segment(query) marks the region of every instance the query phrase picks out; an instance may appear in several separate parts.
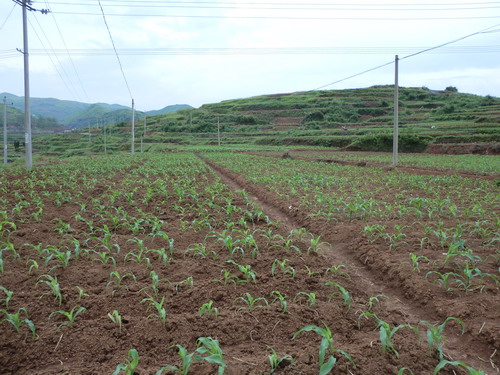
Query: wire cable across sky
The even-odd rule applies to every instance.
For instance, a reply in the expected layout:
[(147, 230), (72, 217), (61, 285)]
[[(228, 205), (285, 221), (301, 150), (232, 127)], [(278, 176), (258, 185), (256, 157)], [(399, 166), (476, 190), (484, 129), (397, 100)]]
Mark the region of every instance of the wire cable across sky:
[[(499, 31), (497, 30), (490, 30), (500, 26), (500, 24), (497, 24), (481, 30), (453, 40), (448, 42), (443, 43), (433, 47), (427, 48), (403, 57), (397, 59), (400, 60), (404, 60), (424, 53), (432, 51), (471, 37), (477, 35), (485, 33), (489, 33)], [(319, 90), (336, 84), (350, 79), (379, 69), (394, 63), (392, 59), (391, 61), (349, 76), (319, 87), (312, 90)]]
[(101, 4), (100, 0), (98, 0), (104, 22), (106, 27), (115, 53), (121, 72), (124, 80), (131, 99), (133, 100), (133, 98), (127, 79), (123, 69), (122, 63), (121, 62), (112, 37), (111, 32), (108, 25), (104, 11)]

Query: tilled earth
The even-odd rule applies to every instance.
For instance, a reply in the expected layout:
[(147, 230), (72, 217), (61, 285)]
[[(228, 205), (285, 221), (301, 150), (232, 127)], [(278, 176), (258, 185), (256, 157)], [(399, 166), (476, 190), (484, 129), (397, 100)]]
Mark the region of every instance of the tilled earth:
[[(7, 309), (4, 291), (0, 291), (0, 320), (24, 307), (36, 328), (35, 337), (24, 323), (17, 332), (5, 319), (0, 326), (0, 374), (112, 374), (119, 363), (126, 364), (129, 349), (136, 349), (140, 359), (134, 374), (154, 374), (165, 365), (182, 366), (176, 345), (183, 345), (190, 353), (196, 351), (198, 337), (210, 337), (219, 341), (227, 367), (224, 374), (263, 374), (271, 370), (268, 357), (275, 350), (279, 358), (289, 355), (274, 371), (283, 374), (315, 374), (319, 371), (318, 354), (321, 338), (316, 332), (304, 332), (293, 338), (301, 328), (311, 325), (331, 328), (334, 350), (342, 350), (352, 358), (352, 362), (338, 351), (330, 352), (338, 360), (331, 374), (397, 374), (401, 368), (411, 369), (414, 374), (432, 374), (439, 360), (437, 351), (428, 349), (422, 320), (441, 324), (447, 316), (461, 317), (466, 329), (462, 336), (459, 324), (450, 321), (445, 330), (445, 359), (461, 361), (494, 375), (499, 361), (499, 306), (498, 288), (489, 285), (485, 293), (449, 294), (404, 266), (393, 254), (382, 250), (386, 244), (367, 241), (359, 236), (361, 224), (337, 225), (310, 217), (296, 208), (299, 203), (287, 201), (234, 173), (214, 164), (207, 165), (191, 154), (178, 154), (149, 159), (130, 159), (130, 165), (106, 175), (83, 170), (73, 177), (79, 182), (72, 187), (39, 184), (31, 187), (21, 181), (34, 179), (25, 172), (7, 175), (2, 178), (4, 222), (11, 221), (16, 227), (4, 224), (1, 232), (3, 248), (12, 243), (20, 257), (7, 250), (2, 251), (4, 270), (0, 277), (0, 285), (14, 293)], [(382, 349), (376, 319), (362, 316), (363, 311), (374, 314), (393, 328), (406, 323), (419, 328), (420, 337), (410, 328), (400, 328), (391, 341), (397, 353)], [(113, 227), (111, 219), (96, 212), (128, 212), (128, 218), (160, 218), (162, 231), (153, 231), (151, 222), (141, 222), (135, 227), (122, 223)], [(48, 260), (35, 249), (38, 243), (39, 250), (52, 246), (72, 253), (67, 267), (54, 257)], [(28, 201), (36, 196), (43, 197), (44, 209), (39, 221), (33, 218), (34, 203), (20, 212), (13, 209), (20, 200)], [(191, 367), (189, 374), (216, 374), (218, 366), (198, 359)], [(176, 191), (176, 182), (185, 178), (179, 170), (193, 165), (197, 167), (183, 193)], [(63, 295), (60, 304), (45, 282), (47, 275), (57, 278)], [(161, 321), (149, 301), (163, 299), (167, 320)], [(211, 300), (219, 315), (200, 315), (200, 308)], [(63, 313), (79, 307), (85, 308), (70, 325)], [(316, 253), (309, 239), (318, 237), (332, 245), (323, 244)], [(466, 374), (462, 368), (447, 366), (440, 374)], [(165, 262), (154, 250), (170, 248), (174, 249)], [(57, 200), (61, 192), (78, 194), (78, 199)], [(122, 318), (122, 325), (115, 324), (109, 316), (116, 309)], [(171, 166), (171, 158), (189, 161), (189, 166)], [(57, 175), (59, 168), (44, 167), (44, 176)], [(227, 234), (239, 248), (230, 256)], [(238, 265), (255, 272), (255, 280), (246, 277)], [(156, 291), (152, 286), (152, 270), (160, 279)], [(350, 301), (346, 303), (337, 284), (349, 292)], [(124, 278), (120, 284), (112, 275), (115, 271)], [(81, 245), (78, 261), (74, 239)], [(249, 307), (249, 297), (262, 298)], [(166, 195), (151, 187), (165, 186)], [(105, 262), (103, 253), (115, 259)], [(70, 224), (70, 228), (62, 229), (61, 222)], [(243, 241), (251, 235), (256, 242)], [(245, 196), (238, 189), (244, 189), (251, 195)], [(287, 304), (280, 303), (279, 294)]]

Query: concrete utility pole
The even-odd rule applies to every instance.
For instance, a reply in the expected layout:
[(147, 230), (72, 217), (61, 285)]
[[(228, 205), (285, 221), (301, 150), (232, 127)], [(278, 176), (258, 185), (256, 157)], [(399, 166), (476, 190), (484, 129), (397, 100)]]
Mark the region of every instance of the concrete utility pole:
[(220, 137), (220, 124), (219, 117), (217, 118), (218, 122), (217, 120), (218, 138), (218, 146), (222, 145), (221, 144)]
[(140, 151), (142, 154), (143, 152), (143, 140), (145, 136), (146, 128), (146, 122), (147, 116), (145, 116), (144, 121), (144, 126), (141, 138)]
[(32, 168), (32, 134), (31, 123), (30, 104), (29, 67), (28, 39), (27, 24), (27, 0), (23, 0), (22, 6), (23, 26), (23, 52), (24, 58), (24, 89), (25, 111), (25, 140), (26, 162), (26, 168), (31, 171)]
[(135, 114), (134, 103), (134, 99), (132, 99), (132, 138), (131, 149), (131, 153), (134, 154), (135, 133)]
[(398, 160), (398, 119), (399, 105), (398, 100), (399, 102), (398, 87), (398, 54), (395, 57), (395, 76), (394, 99), (394, 119), (393, 142), (393, 161), (392, 166), (397, 166)]
[(106, 136), (107, 138), (106, 131), (106, 127), (104, 123), (102, 129), (103, 129), (104, 143), (104, 152), (106, 156), (107, 154), (107, 141)]
[(4, 106), (3, 121), (3, 150), (4, 164), (8, 164), (8, 154), (7, 135), (7, 121), (6, 102), (6, 96), (4, 96), (3, 101)]

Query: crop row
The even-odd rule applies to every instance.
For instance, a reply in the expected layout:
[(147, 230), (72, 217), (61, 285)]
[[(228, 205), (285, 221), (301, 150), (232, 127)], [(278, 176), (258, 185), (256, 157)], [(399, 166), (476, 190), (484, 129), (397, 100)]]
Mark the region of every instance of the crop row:
[[(389, 370), (401, 373), (422, 372), (449, 373), (453, 367), (476, 371), (463, 362), (451, 360), (444, 348), (443, 329), (451, 322), (450, 333), (461, 334), (464, 328), (461, 319), (449, 317), (437, 325), (424, 321), (402, 323), (387, 310), (385, 303), (389, 298), (378, 293), (369, 294), (344, 264), (334, 264), (328, 254), (335, 246), (302, 228), (286, 230), (266, 215), (244, 191), (232, 191), (195, 155), (181, 154), (102, 158), (44, 167), (29, 173), (14, 168), (1, 176), (0, 224), (0, 335), (3, 340), (1, 366), (9, 372), (21, 371), (37, 373), (46, 359), (44, 348), (54, 348), (49, 353), (67, 366), (60, 369), (72, 372), (96, 370), (132, 374), (137, 367), (147, 372), (169, 372), (187, 373), (208, 366), (215, 371), (273, 372), (284, 366), (298, 372), (349, 371), (362, 374)], [(22, 357), (15, 353), (30, 353)]]

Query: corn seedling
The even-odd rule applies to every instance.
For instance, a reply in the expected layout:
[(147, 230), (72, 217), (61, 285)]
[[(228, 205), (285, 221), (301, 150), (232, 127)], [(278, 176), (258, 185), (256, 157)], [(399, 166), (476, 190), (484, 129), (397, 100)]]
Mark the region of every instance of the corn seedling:
[(171, 261), (172, 260), (172, 256), (169, 254), (165, 248), (161, 248), (159, 249), (152, 249), (148, 250), (148, 253), (152, 253), (156, 254), (157, 257), (159, 261), (160, 261), (165, 265)]
[(320, 272), (312, 270), (313, 269), (306, 265), (304, 265), (305, 268), (307, 272), (308, 277), (310, 278), (321, 274)]
[[(17, 333), (19, 333), (22, 326), (24, 324), (29, 328), (32, 334), (32, 338), (35, 339), (36, 337), (36, 329), (34, 323), (28, 318), (28, 314), (26, 308), (19, 308), (16, 313), (9, 313), (4, 309), (0, 309), (0, 313), (4, 315), (4, 319), (0, 321), (0, 323), (7, 322), (13, 326)], [(22, 314), (26, 317), (23, 319), (21, 315)]]
[[(108, 288), (111, 284), (112, 288), (112, 295), (122, 287), (122, 283), (125, 278), (132, 278), (135, 282), (136, 280), (135, 274), (131, 273), (121, 274), (117, 271), (111, 271), (109, 279), (110, 281), (106, 284), (106, 288)], [(123, 287), (127, 290), (129, 290), (127, 286)]]
[(0, 291), (2, 291), (6, 296), (5, 298), (1, 299), (0, 298), (0, 302), (3, 302), (5, 305), (5, 309), (8, 309), (9, 305), (9, 303), (14, 293), (14, 292), (9, 290), (6, 288), (2, 286), (0, 286)]
[(388, 297), (383, 294), (377, 294), (377, 295), (369, 297), (369, 299), (367, 303), (366, 302), (367, 309), (370, 313), (372, 311), (374, 306), (375, 306), (375, 303), (380, 304), (380, 298), (386, 298)]
[(420, 273), (420, 266), (419, 262), (422, 260), (428, 262), (430, 261), (428, 257), (421, 255), (423, 256), (418, 256), (417, 254), (413, 253), (409, 253), (410, 262), (403, 262), (403, 264), (409, 264), (415, 272)]
[(426, 333), (428, 346), (431, 353), (435, 349), (439, 354), (439, 359), (443, 361), (443, 349), (442, 344), (444, 341), (442, 335), (445, 327), (448, 322), (453, 321), (457, 322), (461, 327), (461, 333), (464, 334), (464, 324), (460, 319), (452, 317), (448, 317), (442, 324), (436, 327), (432, 324), (426, 321), (422, 321), (419, 323), (427, 327), (427, 331)]
[(438, 271), (430, 271), (425, 275), (426, 280), (429, 276), (434, 274), (438, 276), (438, 277), (435, 281), (442, 285), (445, 289), (445, 292), (451, 292), (451, 283), (459, 279), (459, 275), (457, 273), (453, 272), (442, 273)]
[(123, 364), (118, 364), (115, 370), (112, 375), (117, 375), (124, 371), (126, 375), (134, 375), (134, 374), (139, 362), (139, 355), (136, 349), (130, 349), (128, 353), (128, 358), (124, 361), (127, 363)]
[(180, 368), (176, 366), (168, 365), (163, 367), (154, 374), (157, 375), (162, 375), (166, 371), (172, 371), (177, 372), (181, 375), (188, 375), (190, 367), (193, 361), (193, 357), (197, 352), (188, 353), (187, 349), (178, 344), (174, 346), (178, 348), (178, 354), (182, 361), (182, 364)]
[(325, 285), (335, 287), (339, 290), (330, 294), (329, 301), (331, 301), (331, 300), (334, 296), (339, 295), (342, 297), (347, 310), (347, 312), (349, 312), (351, 304), (351, 298), (349, 293), (343, 286), (336, 282), (326, 282)]
[(420, 336), (418, 328), (414, 327), (409, 324), (402, 324), (395, 327), (391, 328), (390, 324), (378, 318), (376, 314), (368, 312), (363, 312), (358, 318), (358, 327), (359, 325), (359, 320), (362, 316), (367, 317), (374, 317), (378, 325), (379, 331), (379, 336), (381, 344), (382, 353), (388, 352), (394, 354), (399, 359), (399, 353), (394, 347), (392, 341), (395, 333), (399, 330), (403, 328), (408, 328), (415, 332), (419, 338)]
[[(158, 297), (159, 291), (159, 283), (162, 281), (166, 281), (169, 285), (170, 283), (170, 281), (166, 278), (164, 278), (160, 279), (156, 272), (153, 269), (151, 272), (150, 270), (150, 275), (152, 283), (151, 285), (151, 289), (155, 297)], [(142, 290), (145, 289), (144, 287)]]
[(281, 314), (285, 314), (287, 309), (287, 305), (286, 296), (282, 295), (280, 291), (274, 290), (276, 291), (271, 292), (270, 296), (272, 297), (274, 296), (275, 297), (273, 301), (270, 303), (272, 304), (277, 301), (279, 301), (281, 309)]
[(197, 347), (196, 352), (197, 354), (195, 358), (198, 361), (206, 361), (218, 365), (218, 375), (223, 375), (227, 365), (224, 360), (223, 357), (222, 349), (220, 348), (219, 341), (210, 337), (200, 337), (197, 341)]
[(113, 310), (113, 312), (112, 313), (108, 313), (107, 315), (113, 323), (118, 325), (119, 326), (119, 330), (121, 333), (122, 323), (122, 317), (119, 312), (118, 310)]
[(295, 297), (294, 299), (294, 303), (295, 302), (301, 298), (301, 296), (305, 296), (305, 300), (307, 305), (310, 306), (314, 306), (316, 303), (317, 296), (316, 295), (314, 292), (306, 293), (308, 292), (298, 292)]
[(61, 219), (57, 218), (56, 218), (51, 221), (57, 222), (56, 223), (56, 227), (55, 225), (54, 231), (62, 235), (71, 233), (72, 231), (71, 225), (68, 223), (63, 222)]
[[(334, 349), (333, 344), (333, 338), (332, 333), (328, 326), (323, 322), (324, 328), (313, 325), (306, 326), (301, 329), (294, 334), (292, 338), (293, 340), (297, 337), (303, 332), (307, 332), (311, 331), (316, 333), (322, 338), (321, 343), (319, 349), (319, 355), (318, 359), (320, 368), (319, 371), (319, 375), (324, 375), (329, 374), (337, 362), (337, 358), (333, 355), (338, 354), (343, 355), (354, 366), (356, 366), (350, 355), (344, 351), (340, 349)], [(325, 361), (325, 356), (330, 355), (326, 362)]]
[(175, 289), (176, 293), (178, 293), (182, 286), (185, 285), (190, 289), (193, 289), (194, 285), (194, 281), (192, 276), (190, 276), (185, 279), (175, 284)]
[(193, 258), (198, 256), (202, 258), (207, 258), (209, 257), (214, 260), (218, 257), (217, 253), (213, 250), (208, 250), (207, 246), (205, 244), (201, 243), (197, 243), (185, 251), (185, 254), (192, 253)]
[(310, 245), (307, 249), (307, 254), (312, 253), (310, 252), (316, 253), (320, 250), (322, 246), (326, 246), (331, 249), (331, 245), (329, 243), (320, 241), (320, 236), (319, 236), (315, 238), (313, 236), (310, 240)]
[(79, 287), (80, 286), (75, 286), (76, 290), (77, 288), (78, 294), (78, 298), (79, 302), (82, 298), (86, 297), (89, 297), (89, 294), (86, 293), (83, 288)]
[(67, 318), (68, 321), (66, 321), (60, 324), (57, 329), (59, 329), (64, 326), (67, 326), (72, 327), (77, 316), (81, 313), (87, 310), (85, 309), (87, 308), (80, 306), (75, 306), (69, 311), (60, 310), (52, 312), (49, 316), (49, 320), (51, 319), (53, 315), (58, 314), (62, 315)]
[(161, 321), (164, 327), (166, 324), (166, 320), (167, 316), (165, 308), (163, 306), (165, 299), (164, 295), (160, 302), (156, 301), (152, 298), (145, 298), (140, 302), (142, 303), (149, 302), (149, 305), (146, 311), (146, 312), (150, 311), (148, 310), (153, 307), (156, 311), (156, 315), (152, 314), (147, 317), (148, 319), (151, 317), (155, 317)]
[(232, 283), (237, 284), (235, 283), (239, 280), (237, 276), (228, 270), (223, 269), (222, 271), (221, 269), (222, 279), (223, 280), (216, 280), (214, 281), (224, 283), (224, 285), (226, 285), (230, 283)]
[(330, 273), (335, 276), (349, 276), (349, 274), (347, 270), (347, 267), (343, 264), (339, 264), (341, 265), (333, 266), (329, 267), (325, 269), (324, 276), (325, 276), (329, 273)]
[(477, 370), (469, 366), (463, 362), (461, 361), (453, 361), (441, 360), (436, 367), (433, 374), (436, 375), (447, 365), (464, 368), (467, 372), (468, 375), (486, 375), (486, 373), (485, 372), (481, 370)]
[(288, 259), (284, 259), (280, 261), (279, 259), (275, 259), (272, 264), (271, 271), (273, 277), (275, 276), (276, 266), (279, 266), (280, 269), (285, 276), (289, 274), (292, 279), (295, 277), (296, 272), (294, 268), (286, 264), (290, 261)]
[(245, 279), (242, 279), (238, 278), (237, 282), (240, 283), (247, 283), (251, 281), (255, 284), (256, 282), (256, 277), (257, 275), (255, 271), (251, 270), (251, 266), (249, 265), (241, 265), (232, 260), (227, 260), (226, 263), (229, 263), (235, 265), (243, 275), (244, 275)]
[(275, 247), (280, 247), (284, 249), (286, 253), (289, 253), (291, 249), (292, 250), (293, 250), (299, 254), (301, 254), (302, 253), (300, 249), (296, 246), (293, 244), (293, 240), (292, 238), (288, 238), (286, 239), (282, 236), (278, 234), (273, 235), (273, 240), (277, 240), (278, 243), (276, 243), (270, 246), (270, 248)]
[(371, 244), (372, 243), (378, 238), (382, 238), (386, 228), (384, 225), (376, 224), (372, 224), (374, 225), (366, 225), (363, 230), (363, 232), (368, 236), (368, 240)]
[(300, 229), (295, 229), (291, 230), (289, 236), (295, 237), (298, 241), (302, 241), (303, 236), (307, 233), (307, 229), (305, 228), (298, 228)]
[(218, 319), (219, 309), (213, 306), (213, 300), (208, 301), (210, 302), (204, 304), (199, 308), (198, 312), (201, 318), (205, 315), (207, 320), (209, 320), (212, 315), (217, 321)]
[(399, 225), (395, 225), (394, 227), (396, 231), (396, 233), (392, 234), (386, 233), (385, 237), (389, 240), (390, 244), (389, 249), (392, 250), (397, 247), (404, 243), (406, 243), (403, 238), (406, 238), (406, 234), (403, 233), (402, 230), (404, 228)]
[(105, 265), (109, 263), (112, 263), (115, 268), (116, 266), (116, 261), (114, 257), (107, 252), (102, 251), (100, 252), (94, 250), (93, 252), (99, 256), (95, 259), (93, 260), (101, 262), (104, 266)]
[(279, 358), (276, 352), (272, 347), (268, 346), (267, 347), (271, 350), (272, 354), (268, 356), (271, 368), (267, 373), (271, 374), (275, 373), (278, 369), (287, 365), (288, 364), (293, 363), (293, 358), (291, 355), (287, 354)]
[[(254, 298), (251, 294), (247, 292), (242, 296), (237, 298), (235, 301), (239, 300), (243, 301), (243, 302), (245, 306), (238, 308), (237, 311), (245, 310), (250, 311), (252, 311), (257, 308), (265, 308), (269, 306), (269, 304), (267, 300), (263, 297)], [(256, 304), (261, 301), (261, 304)]]
[[(43, 284), (47, 285), (50, 289), (52, 293), (44, 293), (42, 296), (53, 294), (55, 300), (59, 302), (59, 305), (63, 304), (62, 303), (62, 295), (59, 283), (56, 276), (52, 276), (47, 274), (44, 274), (39, 277), (37, 282), (36, 285)], [(42, 278), (46, 278), (46, 280), (39, 280)]]

